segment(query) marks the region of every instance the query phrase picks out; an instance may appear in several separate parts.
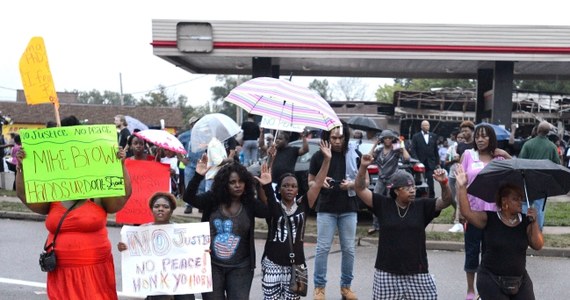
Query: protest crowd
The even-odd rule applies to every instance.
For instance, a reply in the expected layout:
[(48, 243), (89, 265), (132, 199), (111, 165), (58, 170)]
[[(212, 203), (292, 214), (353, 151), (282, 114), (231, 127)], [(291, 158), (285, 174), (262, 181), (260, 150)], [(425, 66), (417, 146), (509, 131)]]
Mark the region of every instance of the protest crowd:
[[(147, 299), (193, 299), (200, 292), (203, 299), (299, 299), (306, 295), (311, 279), (314, 286), (313, 300), (340, 296), (344, 299), (358, 299), (358, 292), (352, 288), (358, 211), (362, 202), (374, 215), (374, 224), (368, 234), (378, 234), (377, 254), (370, 286), (374, 299), (438, 299), (437, 286), (428, 269), (425, 228), (449, 205), (454, 208), (452, 232), (465, 232), (465, 299), (534, 299), (532, 280), (526, 269), (526, 248), (540, 250), (544, 244), (542, 229), (545, 217), (542, 206), (527, 206), (520, 186), (505, 183), (496, 189), (497, 199), (485, 199), (469, 194), (468, 188), (488, 163), (519, 158), (550, 160), (554, 163), (565, 165), (570, 161), (562, 140), (551, 137), (552, 124), (542, 121), (531, 136), (515, 142), (515, 124), (508, 141), (498, 141), (493, 126), (465, 121), (447, 138), (430, 131), (430, 121), (424, 120), (419, 131), (404, 142), (397, 132), (386, 129), (366, 134), (345, 122), (329, 130), (290, 132), (263, 128), (251, 114), (240, 126), (240, 133), (227, 137), (213, 136), (206, 146), (192, 147), (192, 136), (201, 133), (191, 129), (201, 121), (199, 117), (190, 117), (182, 150), (155, 142), (141, 130), (129, 131), (125, 117), (117, 114), (111, 135), (103, 126), (92, 140), (111, 138), (114, 149), (110, 155), (107, 144), (100, 145), (100, 152), (76, 152), (77, 145), (64, 146), (72, 160), (50, 156), (53, 166), (36, 157), (46, 155), (34, 141), (34, 135), (13, 135), (10, 141), (0, 141), (0, 152), (11, 157), (6, 166), (16, 174), (15, 189), (20, 200), (33, 212), (46, 216), (47, 237), (45, 252), (55, 251), (58, 265), (47, 273), (47, 290), (49, 299), (118, 299), (111, 247), (118, 247), (124, 260), (122, 277), (130, 280), (122, 289), (148, 295)], [(87, 171), (74, 182), (58, 182), (60, 191), (36, 184), (26, 175), (34, 169), (44, 168), (55, 174), (73, 164)], [(327, 260), (336, 233), (341, 245), (341, 268), (339, 273), (340, 291), (327, 290)], [(425, 165), (429, 193), (417, 196), (413, 175), (397, 167), (398, 162), (415, 158)], [(306, 265), (303, 237), (310, 211), (316, 212), (317, 238), (314, 265)], [(187, 227), (195, 224), (175, 224), (170, 220), (178, 200), (186, 203), (185, 214), (198, 208), (206, 227)], [(169, 270), (190, 289), (153, 289), (152, 268)], [(309, 151), (309, 138), (320, 138), (318, 150), (311, 156), (306, 190), (301, 189), (303, 179), (295, 175), (295, 161)], [(267, 220), (268, 233), (264, 251), (256, 254), (253, 237), (256, 217)], [(105, 227), (107, 214), (116, 214), (117, 222), (124, 224), (119, 245), (111, 245)], [(168, 251), (165, 245), (179, 249), (181, 259), (156, 263), (133, 260), (152, 256), (159, 257)], [(77, 133), (82, 124), (71, 115), (61, 120), (62, 136)], [(261, 266), (263, 295), (249, 294), (256, 264)], [(381, 166), (378, 182), (371, 182), (366, 169), (372, 164)], [(375, 146), (364, 154), (359, 149), (359, 143), (368, 138)], [(106, 161), (105, 170), (94, 167), (95, 160)], [(44, 201), (54, 194), (66, 201)], [(249, 167), (259, 164), (259, 173), (252, 174)], [(58, 139), (46, 131), (41, 139)], [(434, 194), (436, 183), (442, 191), (440, 196)], [(300, 146), (288, 145), (298, 139)], [(102, 173), (102, 179), (90, 178)]]

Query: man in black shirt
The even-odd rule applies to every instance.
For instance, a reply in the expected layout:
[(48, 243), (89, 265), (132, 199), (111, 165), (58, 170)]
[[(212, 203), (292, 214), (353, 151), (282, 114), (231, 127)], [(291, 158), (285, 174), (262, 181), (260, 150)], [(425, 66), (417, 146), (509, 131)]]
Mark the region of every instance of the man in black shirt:
[(260, 130), (259, 126), (254, 119), (254, 115), (249, 114), (247, 120), (242, 123), (241, 127), (243, 131), (243, 136), (242, 151), (244, 151), (244, 161), (243, 163), (246, 167), (250, 165), (258, 159), (258, 138), (260, 134)]
[[(309, 148), (307, 138), (304, 134), (302, 147), (288, 146), (290, 136), (289, 132), (279, 131), (275, 142), (268, 150), (271, 160), (270, 166), (271, 166), (272, 179), (274, 183), (277, 183), (282, 175), (286, 173), (294, 174), (295, 165), (298, 157), (308, 152)], [(301, 181), (301, 178), (297, 179)]]
[(129, 129), (127, 127), (127, 122), (124, 115), (116, 115), (114, 119), (114, 122), (118, 130), (118, 143), (120, 148), (123, 149), (127, 146), (128, 142), (128, 138), (131, 134)]
[[(332, 244), (334, 233), (338, 230), (339, 238), (341, 245), (341, 261), (340, 292), (343, 299), (353, 300), (358, 298), (351, 288), (351, 284), (354, 278), (353, 272), (355, 253), (355, 243), (358, 203), (354, 189), (354, 181), (358, 167), (359, 156), (355, 150), (355, 145), (349, 145), (350, 132), (347, 124), (342, 120), (342, 126), (333, 128), (331, 131), (323, 132), (321, 139), (330, 143), (332, 156), (329, 169), (327, 171), (327, 179), (320, 191), (316, 206), (317, 216), (317, 239), (314, 274), (314, 299), (325, 300), (325, 292), (327, 268), (327, 260)], [(319, 171), (324, 158), (321, 151), (317, 151), (311, 158), (308, 180), (311, 187), (315, 183), (316, 175)]]

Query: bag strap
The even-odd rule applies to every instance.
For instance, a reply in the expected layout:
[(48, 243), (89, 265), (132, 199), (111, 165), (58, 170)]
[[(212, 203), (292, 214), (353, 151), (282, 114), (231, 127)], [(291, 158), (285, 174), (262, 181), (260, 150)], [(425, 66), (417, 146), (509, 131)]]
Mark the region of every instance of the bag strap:
[(282, 206), (281, 203), (279, 206), (281, 210), (283, 216), (285, 220), (286, 225), (288, 228), (289, 229), (288, 240), (290, 251), (289, 255), (290, 261), (292, 265), (295, 264), (295, 255), (293, 246), (292, 237), (293, 232), (292, 231), (292, 227), (290, 223), (289, 218)]
[(63, 221), (69, 212), (77, 205), (78, 201), (76, 201), (71, 207), (66, 210), (66, 211), (62, 216), (56, 229), (52, 243), (50, 245), (46, 245), (48, 240), (47, 238), (46, 241), (44, 244), (44, 250), (47, 251), (50, 247), (53, 249), (55, 249), (55, 242), (60, 229), (62, 225)]

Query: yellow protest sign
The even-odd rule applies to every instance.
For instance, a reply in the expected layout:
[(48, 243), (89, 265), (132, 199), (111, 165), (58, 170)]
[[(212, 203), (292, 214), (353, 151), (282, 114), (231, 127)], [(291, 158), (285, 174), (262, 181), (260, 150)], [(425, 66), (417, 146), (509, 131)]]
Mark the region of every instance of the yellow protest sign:
[(22, 163), (25, 189), (27, 202), (32, 203), (121, 196), (125, 195), (123, 171), (120, 160), (116, 155), (118, 150), (116, 130), (114, 125), (79, 125), (81, 126), (58, 127), (35, 130), (20, 129), (21, 143), (26, 155)]
[(19, 66), (22, 83), (27, 104), (34, 105), (44, 103), (53, 103), (59, 109), (59, 104), (51, 72), (49, 67), (48, 60), (43, 38), (41, 37), (33, 37), (28, 44), (26, 49), (20, 59)]

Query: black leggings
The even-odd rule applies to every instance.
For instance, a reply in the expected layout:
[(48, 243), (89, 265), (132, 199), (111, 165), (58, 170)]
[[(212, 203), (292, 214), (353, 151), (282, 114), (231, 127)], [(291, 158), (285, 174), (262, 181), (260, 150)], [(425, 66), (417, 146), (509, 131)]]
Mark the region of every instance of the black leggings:
[(489, 271), (480, 269), (477, 273), (477, 290), (482, 300), (535, 300), (532, 281), (529, 276), (527, 272), (525, 271), (521, 285), (519, 291), (516, 295), (505, 295), (490, 274)]

